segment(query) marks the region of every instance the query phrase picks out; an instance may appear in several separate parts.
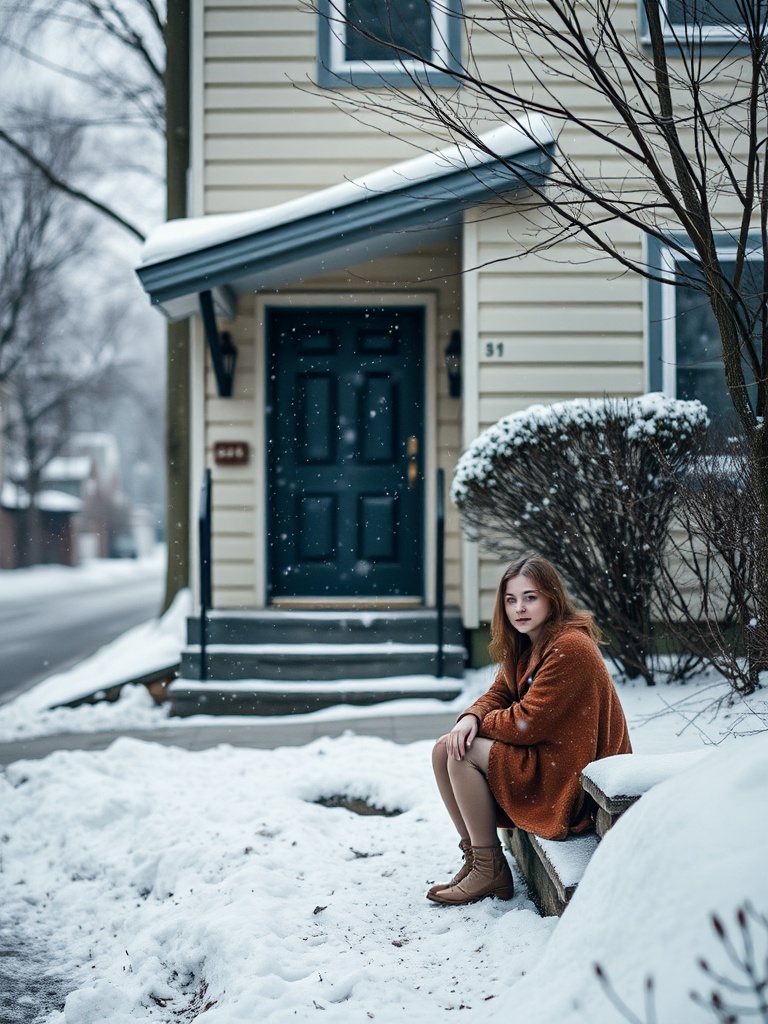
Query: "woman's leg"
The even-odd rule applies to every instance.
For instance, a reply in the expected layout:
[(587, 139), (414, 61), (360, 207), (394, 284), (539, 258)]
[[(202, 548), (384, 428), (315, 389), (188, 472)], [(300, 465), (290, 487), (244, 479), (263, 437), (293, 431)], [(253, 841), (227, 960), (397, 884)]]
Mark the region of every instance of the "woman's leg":
[(433, 749), (432, 760), (434, 774), (440, 795), (451, 819), (462, 841), (470, 843), (470, 835), (454, 795), (452, 786), (448, 771), (448, 755), (444, 735), (436, 743)]
[(448, 886), (435, 886), (427, 892), (427, 898), (437, 903), (449, 905), (463, 905), (491, 896), (505, 900), (512, 898), (514, 890), (513, 879), (496, 831), (496, 804), (486, 779), (492, 741), (484, 738), (476, 739), (461, 761), (448, 757), (443, 743), (444, 757), (440, 753), (440, 741), (435, 748), (436, 774), (444, 802), (462, 837), (469, 835), (470, 847), (466, 852), (465, 867)]
[(496, 829), (496, 803), (486, 779), (490, 752), (493, 741), (483, 738), (476, 738), (462, 761), (447, 758), (447, 770), (452, 794), (462, 820), (467, 830), (473, 847), (485, 847), (497, 845), (499, 841)]
[(484, 738), (476, 738), (462, 761), (458, 761), (448, 756), (444, 736), (437, 741), (433, 751), (433, 767), (440, 795), (461, 839), (470, 841), (473, 846), (495, 844), (498, 840), (496, 832), (496, 805), (485, 778), (492, 741)]

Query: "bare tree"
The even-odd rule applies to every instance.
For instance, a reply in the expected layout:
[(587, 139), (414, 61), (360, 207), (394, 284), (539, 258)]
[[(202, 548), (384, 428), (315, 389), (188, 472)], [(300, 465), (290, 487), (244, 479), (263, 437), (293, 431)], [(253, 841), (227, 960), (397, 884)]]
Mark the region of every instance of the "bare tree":
[[(0, 161), (0, 296), (0, 378), (11, 398), (4, 428), (10, 455), (22, 468), (20, 477), (26, 497), (25, 528), (19, 533), (24, 549), (20, 554), (22, 564), (33, 564), (41, 559), (41, 536), (37, 498), (46, 466), (65, 448), (85, 405), (117, 385), (123, 374), (123, 362), (114, 331), (100, 329), (99, 314), (92, 312), (86, 321), (82, 312), (88, 290), (80, 275), (85, 262), (92, 258), (93, 219), (40, 172), (15, 153), (4, 152)], [(56, 174), (67, 175), (75, 167), (81, 151), (82, 137), (61, 125), (30, 142)], [(50, 105), (45, 112), (55, 124)]]
[(151, 0), (26, 0), (3, 6), (0, 37), (2, 47), (21, 66), (32, 66), (49, 80), (66, 79), (73, 99), (69, 110), (57, 110), (57, 124), (65, 122), (92, 141), (99, 158), (90, 165), (81, 160), (76, 174), (63, 174), (49, 162), (24, 127), (31, 121), (43, 125), (46, 115), (35, 102), (15, 100), (0, 116), (0, 142), (13, 149), (54, 186), (94, 209), (141, 241), (145, 232), (103, 192), (102, 183), (105, 165), (151, 178), (160, 186), (157, 160), (147, 160), (140, 155), (154, 148), (157, 156), (165, 128), (164, 70), (165, 53), (163, 9)]
[(64, 452), (76, 429), (80, 407), (107, 391), (117, 395), (122, 368), (106, 348), (85, 358), (60, 357), (61, 347), (54, 346), (58, 356), (42, 367), (35, 359), (38, 353), (30, 353), (32, 358), (25, 360), (14, 375), (9, 420), (6, 427), (12, 455), (18, 456), (19, 480), (24, 492), (23, 528), (18, 534), (21, 549), (18, 553), (19, 565), (33, 565), (42, 561), (42, 533), (40, 519), (39, 496), (43, 486), (45, 470), (54, 458)]
[[(557, 139), (544, 184), (532, 188), (537, 220), (524, 252), (547, 250), (554, 259), (559, 243), (572, 238), (622, 269), (659, 283), (696, 290), (709, 307), (720, 335), (726, 384), (760, 501), (755, 543), (768, 551), (768, 263), (768, 162), (765, 128), (768, 117), (768, 0), (696, 0), (670, 5), (660, 0), (639, 0), (639, 18), (618, 0), (489, 0), (460, 14), (464, 52), (431, 59), (385, 31), (376, 33), (346, 19), (346, 9), (330, 0), (330, 31), (387, 47), (409, 76), (411, 89), (391, 86), (385, 103), (393, 117), (486, 149), (478, 136), (491, 121), (518, 119), (525, 132), (528, 116), (545, 116)], [(627, 226), (668, 250), (676, 261), (675, 268), (660, 267), (621, 241)], [(620, 160), (623, 170), (617, 172), (615, 160), (582, 165), (572, 152), (574, 138), (592, 140), (592, 150)], [(768, 573), (763, 575), (752, 595), (752, 617), (768, 622)], [(486, 50), (508, 55), (505, 75), (488, 78), (480, 54)], [(381, 90), (372, 94), (358, 91), (352, 101), (360, 111), (382, 107)], [(428, 83), (434, 71), (456, 88), (434, 88)], [(712, 25), (719, 33), (719, 45), (710, 47), (707, 37)], [(727, 237), (733, 261), (722, 258), (722, 236)], [(767, 669), (768, 649), (753, 655)], [(531, 148), (541, 147), (534, 132), (530, 131)], [(749, 260), (757, 257), (757, 282)], [(418, 63), (422, 73), (407, 70)]]
[[(80, 258), (84, 252), (87, 228), (80, 218), (70, 215), (69, 205), (61, 192), (50, 184), (47, 176), (33, 169), (13, 153), (5, 153), (0, 161), (0, 382), (11, 382), (38, 336), (55, 330), (64, 296), (63, 268)], [(45, 138), (33, 144), (24, 139), (26, 144), (39, 146), (44, 153), (46, 162), (58, 174), (67, 174), (78, 154), (81, 140), (77, 134), (61, 128), (57, 131), (46, 132)]]
[[(58, 174), (20, 135), (17, 124), (35, 112), (24, 110), (21, 118), (0, 115), (0, 142), (22, 156), (55, 187), (95, 210), (141, 241), (145, 232), (126, 211), (101, 193), (107, 166), (117, 173), (144, 174), (157, 181), (156, 165), (126, 160), (125, 154), (143, 151), (142, 140), (165, 144), (166, 216), (170, 219), (187, 216), (186, 178), (189, 161), (189, 0), (69, 0), (10, 0), (4, 8), (5, 22), (0, 24), (0, 46), (27, 62), (80, 87), (89, 96), (87, 105), (79, 104), (69, 123), (85, 130), (96, 142), (92, 170), (76, 179)], [(167, 609), (177, 592), (189, 584), (189, 351), (189, 324), (182, 322), (167, 325), (167, 383), (165, 428), (168, 556), (164, 605)], [(51, 31), (68, 44), (51, 55), (43, 44)], [(84, 108), (93, 111), (86, 119), (78, 112)]]
[[(718, 670), (738, 693), (749, 694), (761, 684), (759, 678), (768, 644), (768, 622), (755, 616), (755, 597), (768, 570), (768, 556), (757, 535), (762, 516), (761, 497), (742, 438), (711, 438), (681, 475), (660, 451), (664, 477), (676, 490), (676, 527), (668, 532), (664, 559), (660, 559), (655, 606), (658, 618), (681, 650), (697, 654)], [(646, 532), (646, 543), (651, 542), (651, 532)]]

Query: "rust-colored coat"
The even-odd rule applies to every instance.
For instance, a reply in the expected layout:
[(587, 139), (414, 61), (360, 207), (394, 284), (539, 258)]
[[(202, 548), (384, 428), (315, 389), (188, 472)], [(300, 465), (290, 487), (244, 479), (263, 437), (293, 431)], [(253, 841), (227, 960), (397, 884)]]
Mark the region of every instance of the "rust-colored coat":
[(515, 825), (549, 839), (564, 839), (569, 832), (583, 832), (592, 826), (592, 808), (580, 786), (580, 773), (589, 762), (612, 755), (632, 752), (626, 721), (612, 680), (596, 644), (584, 630), (567, 626), (548, 647), (537, 664), (529, 667), (527, 654), (520, 662), (517, 680), (508, 684), (501, 670), (490, 690), (458, 717), (472, 713), (481, 722), (478, 735), (495, 741), (491, 747), (487, 780), (498, 806), (497, 824), (501, 827)]

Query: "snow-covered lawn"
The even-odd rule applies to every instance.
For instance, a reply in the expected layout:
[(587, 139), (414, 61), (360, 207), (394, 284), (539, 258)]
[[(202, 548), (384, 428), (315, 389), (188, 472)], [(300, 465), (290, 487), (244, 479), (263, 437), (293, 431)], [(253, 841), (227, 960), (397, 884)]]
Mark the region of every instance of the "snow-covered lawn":
[[(57, 752), (40, 761), (18, 761), (0, 774), (0, 936), (35, 945), (53, 979), (63, 979), (64, 1011), (46, 1014), (48, 1024), (118, 1024), (198, 1020), (207, 1024), (266, 1021), (393, 1022), (465, 1020), (525, 1021), (534, 1024), (610, 1024), (624, 1020), (592, 969), (599, 961), (617, 993), (643, 1023), (692, 1024), (718, 1019), (689, 998), (692, 988), (708, 994), (714, 986), (696, 963), (700, 956), (729, 978), (742, 981), (710, 923), (714, 911), (738, 940), (734, 914), (745, 901), (768, 913), (768, 709), (764, 692), (730, 703), (722, 680), (702, 677), (683, 687), (618, 684), (636, 751), (654, 753), (711, 748), (711, 755), (641, 798), (602, 842), (562, 920), (539, 918), (520, 881), (510, 904), (487, 901), (465, 908), (440, 907), (423, 898), (431, 882), (447, 879), (459, 863), (455, 838), (438, 798), (429, 767), (430, 741), (404, 745), (352, 734), (299, 747), (252, 751), (224, 746), (197, 753), (121, 737), (104, 752)], [(33, 733), (172, 724), (140, 687), (128, 692), (114, 705), (45, 712), (49, 694), (98, 680), (94, 664), (45, 684), (0, 711), (4, 738), (21, 735), (24, 717)], [(362, 816), (315, 801), (341, 794), (398, 814)], [(179, 627), (172, 618), (140, 628), (143, 652)], [(446, 705), (403, 701), (371, 709), (368, 714), (423, 713)], [(469, 673), (459, 708), (488, 683), (487, 672)], [(646, 976), (654, 978), (656, 1018), (644, 1010)], [(752, 933), (764, 958), (768, 927), (753, 923)], [(360, 716), (360, 709), (331, 709), (315, 717)], [(206, 723), (198, 717), (173, 723), (179, 730)], [(128, 665), (135, 642), (122, 648)]]
[[(688, 991), (709, 986), (695, 960), (703, 955), (718, 969), (734, 974), (707, 918), (715, 910), (728, 925), (745, 899), (768, 911), (768, 735), (727, 742), (697, 767), (656, 788), (625, 815), (599, 848), (563, 920), (539, 919), (521, 883), (511, 904), (488, 901), (466, 908), (439, 908), (423, 898), (429, 883), (449, 877), (458, 862), (454, 839), (430, 778), (428, 741), (402, 746), (374, 738), (350, 735), (301, 747), (254, 752), (224, 746), (198, 753), (120, 738), (105, 753), (57, 752), (41, 761), (16, 762), (0, 778), (0, 902), (8, 927), (43, 944), (49, 971), (65, 980), (66, 1007), (45, 1019), (70, 1024), (195, 1020), (206, 1005), (205, 1022), (324, 1020), (338, 1022), (451, 1020), (460, 1009), (462, 1018), (593, 1024), (622, 1020), (599, 986), (591, 965), (601, 962), (621, 996), (642, 1015), (644, 977), (655, 977), (660, 1021), (690, 1023), (712, 1019), (689, 1000)], [(393, 817), (361, 816), (314, 802), (339, 794), (403, 813)]]

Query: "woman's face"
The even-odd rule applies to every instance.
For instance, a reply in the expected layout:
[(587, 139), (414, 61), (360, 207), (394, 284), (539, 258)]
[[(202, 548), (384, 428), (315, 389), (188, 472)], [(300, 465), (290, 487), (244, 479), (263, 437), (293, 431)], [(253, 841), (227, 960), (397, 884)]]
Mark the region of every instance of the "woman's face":
[(520, 633), (529, 637), (532, 643), (536, 643), (551, 610), (551, 601), (541, 594), (532, 580), (524, 575), (519, 575), (507, 581), (505, 589), (505, 610), (508, 622)]

